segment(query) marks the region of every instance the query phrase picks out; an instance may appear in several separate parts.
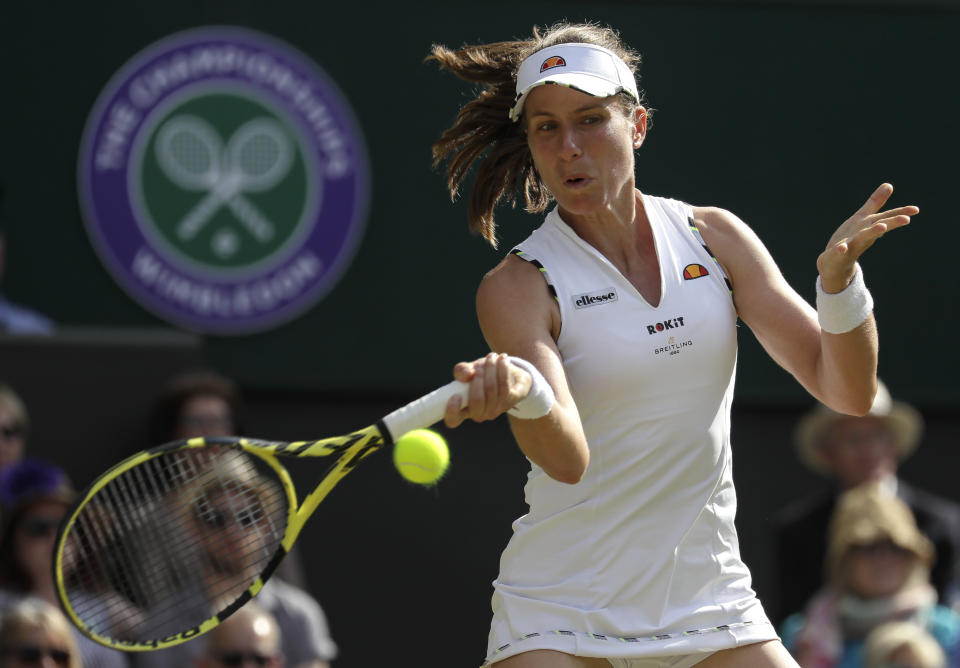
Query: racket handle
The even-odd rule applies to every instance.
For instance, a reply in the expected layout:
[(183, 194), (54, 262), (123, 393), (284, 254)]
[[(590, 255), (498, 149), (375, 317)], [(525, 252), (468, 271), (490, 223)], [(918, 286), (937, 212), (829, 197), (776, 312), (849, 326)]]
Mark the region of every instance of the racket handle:
[(442, 419), (444, 414), (447, 402), (454, 396), (460, 396), (465, 404), (467, 400), (469, 391), (469, 384), (455, 380), (419, 398), (396, 410), (382, 418), (381, 423), (386, 427), (389, 434), (382, 434), (388, 441), (392, 442), (406, 433), (415, 429), (429, 427)]

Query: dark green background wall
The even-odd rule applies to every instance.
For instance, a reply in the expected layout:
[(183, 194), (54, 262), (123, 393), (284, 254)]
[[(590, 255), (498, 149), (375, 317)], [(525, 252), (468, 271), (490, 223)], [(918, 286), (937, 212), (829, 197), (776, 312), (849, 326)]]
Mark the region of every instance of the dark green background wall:
[[(600, 2), (589, 5), (567, 2), (399, 3), (187, 2), (94, 2), (59, 4), (5, 3), (0, 29), (4, 81), (0, 173), (8, 186), (9, 269), (4, 291), (70, 325), (133, 327), (162, 325), (117, 287), (90, 248), (78, 211), (75, 181), (78, 142), (87, 114), (105, 83), (122, 64), (151, 42), (187, 27), (216, 24), (245, 25), (277, 36), (308, 54), (338, 82), (355, 109), (367, 141), (373, 173), (372, 203), (366, 233), (350, 269), (331, 294), (301, 318), (270, 332), (238, 338), (206, 338), (203, 347), (210, 361), (254, 388), (374, 391), (424, 389), (446, 376), (453, 361), (485, 352), (473, 315), (473, 291), (480, 277), (501, 256), (465, 231), (465, 205), (448, 202), (440, 176), (431, 169), (429, 146), (467, 98), (470, 88), (422, 61), (433, 41), (451, 45), (525, 35), (534, 23), (588, 19), (614, 24), (645, 58), (640, 80), (657, 112), (652, 132), (637, 158), (638, 185), (647, 192), (729, 208), (750, 223), (770, 247), (788, 278), (805, 297), (812, 298), (815, 259), (831, 232), (882, 180), (895, 183), (894, 204), (915, 203), (923, 209), (914, 226), (872, 249), (862, 264), (878, 305), (883, 351), (881, 371), (905, 396), (942, 405), (959, 397), (955, 382), (941, 370), (956, 367), (953, 255), (957, 236), (954, 216), (958, 50), (956, 44), (960, 15), (946, 4), (866, 5)], [(744, 335), (739, 390), (743, 400), (779, 401), (802, 398), (799, 388), (763, 356), (750, 335)], [(508, 210), (502, 214), (503, 248), (525, 236), (535, 221)]]

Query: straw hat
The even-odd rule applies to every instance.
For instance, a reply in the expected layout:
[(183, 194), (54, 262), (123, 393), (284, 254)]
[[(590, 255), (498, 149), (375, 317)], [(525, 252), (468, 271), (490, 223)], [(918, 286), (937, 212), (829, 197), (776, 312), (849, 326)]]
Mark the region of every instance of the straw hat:
[[(923, 420), (919, 412), (908, 404), (893, 400), (884, 383), (878, 380), (878, 387), (875, 399), (866, 417), (881, 418), (887, 425), (893, 437), (900, 461), (915, 451), (923, 430)], [(852, 417), (834, 411), (822, 404), (818, 404), (814, 409), (801, 418), (795, 430), (795, 442), (800, 459), (813, 470), (822, 474), (830, 474), (831, 470), (821, 450), (821, 446), (830, 428), (837, 421)]]
[(869, 545), (887, 540), (913, 553), (924, 566), (929, 567), (935, 559), (935, 549), (932, 543), (918, 528), (913, 514), (908, 505), (891, 493), (884, 491), (880, 485), (867, 483), (844, 493), (839, 497), (828, 531), (827, 569), (835, 583), (840, 579), (843, 558), (851, 547)]

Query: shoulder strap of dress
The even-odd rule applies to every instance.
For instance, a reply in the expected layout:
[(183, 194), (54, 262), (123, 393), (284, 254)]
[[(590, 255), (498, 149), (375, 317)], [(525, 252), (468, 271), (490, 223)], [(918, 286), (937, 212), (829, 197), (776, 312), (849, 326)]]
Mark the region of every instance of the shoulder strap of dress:
[(552, 281), (546, 269), (541, 262), (529, 255), (519, 248), (515, 248), (510, 251), (510, 253), (532, 264), (539, 270), (545, 281), (548, 289), (553, 298), (559, 302), (558, 294)]
[(711, 258), (714, 262), (729, 291), (732, 296), (733, 290), (732, 285), (728, 277), (719, 262), (705, 242), (692, 216), (688, 216), (688, 226), (691, 233), (697, 241)]

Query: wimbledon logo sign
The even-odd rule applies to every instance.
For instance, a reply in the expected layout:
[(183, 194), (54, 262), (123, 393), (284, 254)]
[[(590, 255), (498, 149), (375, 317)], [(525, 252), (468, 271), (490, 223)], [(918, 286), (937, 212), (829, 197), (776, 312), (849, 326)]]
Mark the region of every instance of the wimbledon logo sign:
[(79, 160), (79, 188), (84, 220), (95, 249), (116, 281), (145, 308), (171, 323), (199, 332), (237, 334), (266, 330), (296, 317), (331, 290), (349, 264), (364, 227), (368, 197), (368, 168), (363, 140), (349, 106), (333, 82), (307, 57), (273, 38), (246, 29), (221, 27), (196, 29), (172, 35), (137, 55), (114, 76), (98, 99), (85, 128)]

